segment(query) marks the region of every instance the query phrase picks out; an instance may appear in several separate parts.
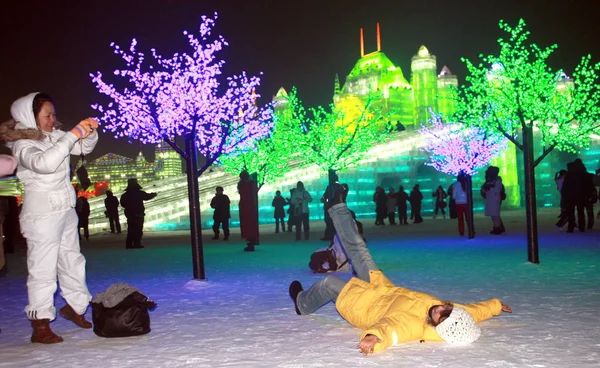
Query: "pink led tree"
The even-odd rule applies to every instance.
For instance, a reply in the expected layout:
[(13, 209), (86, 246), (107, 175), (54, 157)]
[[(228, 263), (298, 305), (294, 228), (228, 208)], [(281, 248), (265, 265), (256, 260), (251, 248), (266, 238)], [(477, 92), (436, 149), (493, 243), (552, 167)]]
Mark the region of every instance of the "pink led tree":
[(468, 235), (469, 239), (474, 238), (472, 187), (472, 175), (476, 174), (476, 170), (489, 165), (492, 159), (500, 155), (507, 147), (508, 140), (502, 136), (488, 133), (484, 130), (474, 127), (467, 127), (459, 123), (445, 123), (440, 115), (436, 115), (433, 110), (429, 109), (431, 117), (428, 125), (422, 125), (420, 132), (424, 137), (425, 145), (422, 149), (430, 154), (430, 162), (426, 162), (425, 165), (432, 166), (438, 171), (451, 175), (457, 176), (461, 174), (465, 175), (467, 182), (467, 213)]
[(445, 123), (440, 115), (436, 115), (430, 108), (431, 117), (428, 125), (422, 125), (420, 132), (425, 137), (425, 146), (423, 150), (429, 152), (431, 161), (424, 164), (434, 167), (438, 171), (455, 176), (462, 172), (470, 176), (476, 174), (478, 169), (489, 165), (490, 161), (501, 154), (507, 147), (508, 140), (500, 135), (493, 135), (475, 127), (467, 128), (459, 123)]
[[(243, 72), (226, 78), (227, 86), (221, 87), (219, 81), (225, 61), (217, 58), (215, 54), (228, 44), (222, 36), (210, 37), (217, 15), (213, 18), (203, 16), (197, 36), (184, 31), (193, 53), (177, 53), (169, 58), (162, 57), (155, 49), (151, 49), (152, 58), (146, 59), (145, 55), (137, 50), (137, 42), (134, 38), (128, 51), (112, 43), (115, 53), (126, 62), (127, 68), (113, 71), (114, 76), (126, 79), (123, 88), (118, 88), (113, 84), (105, 81), (101, 72), (90, 75), (99, 92), (109, 97), (112, 101), (106, 105), (96, 104), (91, 106), (101, 114), (100, 120), (105, 130), (113, 132), (116, 137), (126, 137), (146, 143), (158, 143), (164, 140), (186, 160), (190, 212), (190, 223), (195, 279), (205, 279), (204, 271), (198, 187), (198, 177), (222, 155), (252, 147), (255, 141), (269, 134), (272, 124), (270, 109), (261, 109), (256, 106), (256, 100), (259, 96), (253, 93), (260, 83), (259, 77), (249, 77)], [(197, 153), (202, 154), (207, 161), (198, 169)], [(176, 142), (176, 137), (184, 137), (185, 148), (181, 149)]]

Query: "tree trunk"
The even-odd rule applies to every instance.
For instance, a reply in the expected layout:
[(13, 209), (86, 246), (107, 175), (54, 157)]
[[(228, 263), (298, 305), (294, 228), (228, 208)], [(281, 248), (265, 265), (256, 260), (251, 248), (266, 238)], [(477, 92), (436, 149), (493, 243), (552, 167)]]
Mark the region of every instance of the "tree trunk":
[(466, 183), (467, 205), (467, 210), (466, 217), (467, 225), (468, 239), (473, 239), (475, 236), (474, 220), (473, 203), (472, 175), (466, 175)]
[[(330, 169), (328, 171), (328, 182), (329, 188), (333, 188), (337, 180), (337, 177), (336, 170)], [(329, 196), (331, 197), (333, 194), (333, 193)]]
[(256, 204), (255, 209), (256, 219), (257, 217), (256, 226), (256, 230), (255, 230), (257, 235), (255, 241), (255, 245), (259, 245), (260, 244), (259, 240), (260, 236), (259, 227), (259, 204), (258, 189), (259, 191), (258, 184), (258, 173), (255, 172), (250, 175), (252, 181), (256, 184), (256, 188), (254, 202)]
[(187, 177), (188, 187), (189, 209), (190, 226), (193, 263), (193, 277), (197, 280), (205, 280), (205, 276), (202, 237), (201, 220), (199, 200), (198, 171), (198, 165), (197, 152), (195, 142), (195, 137), (191, 134), (185, 135), (185, 142)]
[(533, 134), (532, 127), (525, 127), (523, 130), (523, 151), (525, 178), (526, 219), (527, 225), (527, 235), (528, 257), (528, 261), (536, 264), (539, 263), (538, 244), (537, 214), (536, 201), (535, 172), (533, 149)]

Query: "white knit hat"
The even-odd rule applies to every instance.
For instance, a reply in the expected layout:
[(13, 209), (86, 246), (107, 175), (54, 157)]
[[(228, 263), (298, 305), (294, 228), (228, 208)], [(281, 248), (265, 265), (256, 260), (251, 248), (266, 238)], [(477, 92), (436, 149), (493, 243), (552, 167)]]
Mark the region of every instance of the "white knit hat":
[(465, 344), (472, 343), (480, 337), (481, 331), (469, 313), (461, 307), (454, 307), (449, 317), (441, 323), (435, 327), (437, 334), (449, 344)]

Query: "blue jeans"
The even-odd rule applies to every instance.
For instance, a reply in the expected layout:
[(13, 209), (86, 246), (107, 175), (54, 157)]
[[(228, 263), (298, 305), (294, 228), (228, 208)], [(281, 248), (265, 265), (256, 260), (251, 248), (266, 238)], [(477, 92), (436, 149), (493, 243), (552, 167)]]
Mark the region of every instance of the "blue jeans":
[[(358, 278), (366, 282), (370, 281), (369, 271), (378, 269), (372, 258), (363, 238), (360, 235), (346, 203), (341, 203), (333, 206), (328, 210), (342, 244), (347, 255)], [(330, 301), (336, 301), (339, 294), (347, 282), (335, 276), (328, 276), (312, 285), (309, 289), (300, 293), (297, 298), (297, 305), (302, 314), (311, 314)]]

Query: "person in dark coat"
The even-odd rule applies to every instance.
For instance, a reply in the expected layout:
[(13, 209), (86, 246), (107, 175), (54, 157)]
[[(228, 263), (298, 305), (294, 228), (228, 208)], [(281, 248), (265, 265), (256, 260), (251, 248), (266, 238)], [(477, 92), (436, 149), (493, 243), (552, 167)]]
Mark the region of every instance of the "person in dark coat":
[(133, 178), (130, 178), (124, 194), (121, 196), (120, 203), (124, 209), (124, 213), (127, 219), (128, 231), (126, 242), (126, 249), (134, 249), (145, 248), (141, 244), (141, 239), (143, 235), (143, 231), (145, 211), (144, 201), (154, 199), (157, 195), (157, 193), (146, 193), (138, 183), (137, 179)]
[(258, 208), (257, 196), (258, 190), (257, 184), (250, 176), (248, 172), (244, 170), (239, 175), (240, 179), (238, 186), (238, 190), (240, 198), (239, 203), (239, 215), (240, 221), (241, 237), (246, 240), (247, 247), (243, 251), (252, 252), (255, 250), (254, 246), (259, 244)]
[(223, 194), (224, 190), (222, 186), (217, 186), (215, 195), (212, 199), (210, 205), (214, 210), (213, 218), (214, 222), (213, 225), (213, 229), (214, 235), (212, 239), (215, 240), (219, 239), (219, 229), (221, 225), (224, 233), (223, 241), (228, 241), (230, 233), (229, 227), (230, 209), (230, 200), (227, 195)]
[(421, 208), (423, 196), (420, 190), (419, 184), (416, 184), (411, 192), (409, 199), (411, 204), (411, 209), (414, 216), (414, 221), (412, 222), (416, 224), (424, 222), (421, 214)]
[(109, 221), (110, 229), (110, 233), (121, 233), (121, 226), (119, 218), (119, 209), (118, 211), (119, 204), (119, 200), (114, 196), (112, 191), (108, 190), (106, 192), (106, 197), (104, 201), (105, 206), (106, 210), (105, 214)]
[(485, 173), (485, 182), (482, 186), (481, 190), (481, 194), (485, 199), (485, 215), (491, 217), (493, 228), (490, 232), (490, 234), (499, 235), (505, 232), (505, 228), (501, 216), (502, 193), (503, 189), (502, 179), (499, 175), (499, 168), (495, 166), (489, 166)]
[(285, 212), (284, 208), (288, 203), (285, 198), (281, 197), (281, 193), (278, 189), (274, 198), (272, 202), (272, 207), (274, 207), (274, 214), (275, 222), (276, 226), (275, 233), (279, 233), (279, 225), (281, 225), (282, 232), (285, 232)]
[(375, 206), (376, 218), (375, 225), (385, 225), (384, 219), (388, 216), (387, 204), (388, 200), (385, 191), (382, 186), (377, 186), (375, 192), (373, 196), (373, 201), (375, 202)]
[(84, 234), (84, 238), (89, 241), (89, 224), (90, 206), (88, 200), (83, 196), (78, 196), (76, 202), (76, 210), (78, 217), (78, 229), (79, 237), (81, 240), (81, 235), (80, 231), (83, 227)]
[[(567, 232), (572, 233), (575, 227), (578, 227), (580, 232), (585, 232), (586, 226), (585, 216), (586, 206), (591, 196), (591, 193), (594, 189), (593, 178), (588, 172), (580, 159), (576, 159), (573, 163), (567, 165), (567, 174), (564, 180), (561, 193), (564, 199), (568, 217), (568, 228)], [(575, 211), (577, 211), (577, 222), (575, 216)]]
[(435, 199), (435, 205), (434, 214), (433, 218), (435, 219), (438, 213), (438, 210), (441, 210), (442, 215), (444, 219), (446, 214), (445, 211), (446, 203), (444, 199), (447, 197), (447, 193), (446, 193), (441, 185), (439, 185), (437, 189), (432, 193), (432, 197), (436, 198)]
[(396, 201), (398, 209), (399, 224), (408, 224), (407, 219), (408, 221), (407, 212), (407, 201), (409, 201), (409, 196), (406, 192), (403, 186), (399, 186), (399, 190), (396, 194)]

